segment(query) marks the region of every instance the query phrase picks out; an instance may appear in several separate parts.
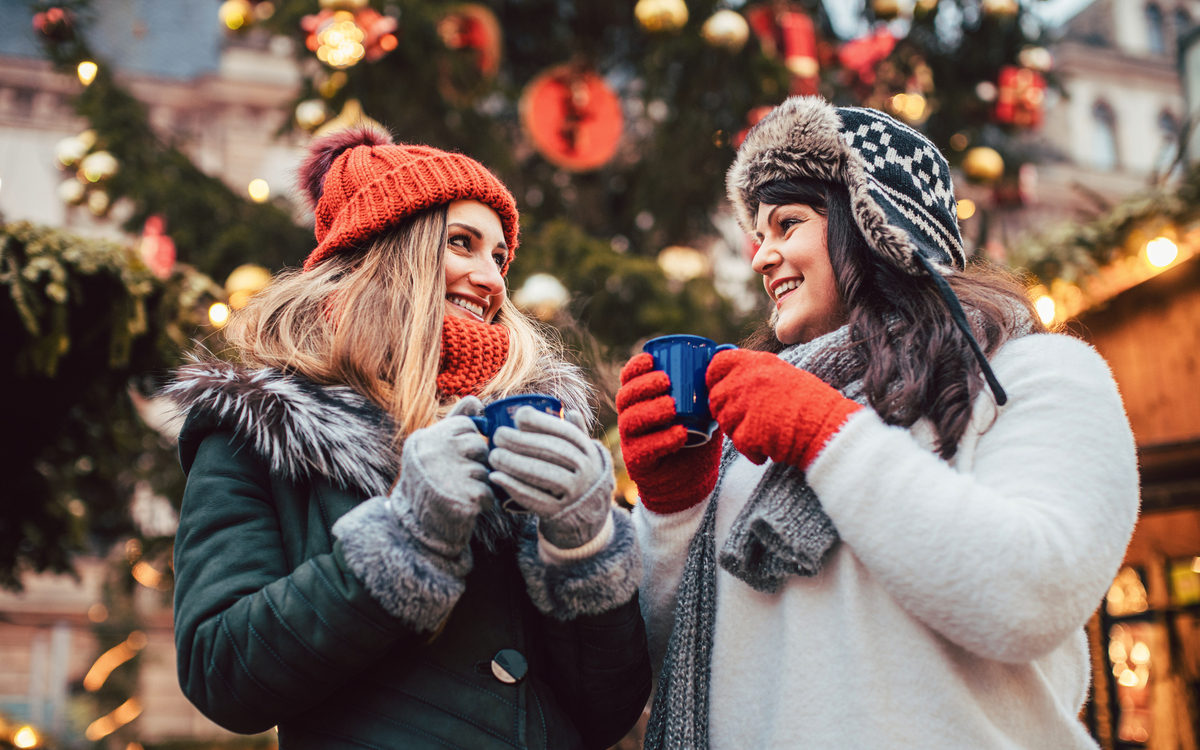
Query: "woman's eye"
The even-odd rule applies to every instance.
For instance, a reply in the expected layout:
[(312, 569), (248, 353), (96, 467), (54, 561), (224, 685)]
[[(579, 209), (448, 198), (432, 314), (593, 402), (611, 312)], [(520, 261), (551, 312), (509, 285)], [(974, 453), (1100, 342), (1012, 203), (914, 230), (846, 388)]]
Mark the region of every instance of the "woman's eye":
[(498, 253), (493, 255), (493, 259), (497, 267), (503, 268), (504, 264), (507, 259), (507, 256), (503, 254)]
[(470, 248), (470, 238), (465, 234), (463, 235), (457, 235), (450, 237), (449, 244), (465, 248)]

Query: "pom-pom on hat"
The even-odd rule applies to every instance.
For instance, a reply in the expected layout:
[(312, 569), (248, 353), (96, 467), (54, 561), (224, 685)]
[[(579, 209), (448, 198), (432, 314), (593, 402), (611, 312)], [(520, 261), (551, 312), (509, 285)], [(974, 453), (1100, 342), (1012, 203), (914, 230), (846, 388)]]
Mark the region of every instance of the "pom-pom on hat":
[(496, 176), (471, 157), (426, 146), (395, 144), (387, 132), (367, 125), (358, 125), (314, 139), (298, 171), (300, 182), (314, 206), (316, 247), (303, 264), (307, 270), (338, 251), (360, 247), (365, 241), (419, 211), (457, 200), (473, 199), (492, 207), (499, 216), (509, 254), (500, 273), (506, 274), (518, 244), (518, 212), (514, 196)]

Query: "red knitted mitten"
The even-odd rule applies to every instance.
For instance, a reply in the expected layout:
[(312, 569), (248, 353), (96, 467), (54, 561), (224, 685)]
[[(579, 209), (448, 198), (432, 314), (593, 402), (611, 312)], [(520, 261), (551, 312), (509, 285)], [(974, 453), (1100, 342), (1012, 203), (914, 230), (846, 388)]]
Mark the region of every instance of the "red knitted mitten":
[(733, 350), (716, 353), (707, 370), (710, 406), (715, 419), (740, 453), (756, 464), (763, 464), (767, 458), (806, 470), (828, 441), (862, 405), (847, 398), (812, 374), (794, 367), (772, 353), (744, 350)]
[(616, 398), (622, 453), (628, 473), (637, 485), (642, 504), (655, 513), (663, 514), (681, 511), (696, 505), (712, 492), (717, 480), (722, 441), (720, 430), (706, 445), (684, 449), (687, 433), (683, 425), (670, 425), (676, 413), (674, 400), (669, 394), (671, 381), (665, 372), (655, 370), (651, 354), (641, 353), (632, 358), (623, 369), (620, 376), (622, 385)]

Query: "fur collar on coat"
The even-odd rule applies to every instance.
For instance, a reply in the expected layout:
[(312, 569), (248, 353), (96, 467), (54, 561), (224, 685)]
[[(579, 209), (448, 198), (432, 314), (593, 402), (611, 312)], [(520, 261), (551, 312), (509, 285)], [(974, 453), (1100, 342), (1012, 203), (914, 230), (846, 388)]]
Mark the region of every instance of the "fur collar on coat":
[[(358, 489), (369, 496), (386, 495), (399, 471), (399, 457), (391, 446), (392, 422), (385, 412), (349, 386), (327, 386), (271, 368), (255, 369), (219, 360), (202, 360), (178, 368), (173, 382), (162, 392), (190, 417), (185, 433), (202, 427), (231, 429), (269, 463), (271, 473), (296, 482), (322, 477), (343, 489)], [(538, 378), (527, 386), (530, 393), (547, 393), (561, 399), (565, 408), (578, 410), (591, 420), (591, 389), (580, 369), (571, 364), (546, 358), (537, 368)]]

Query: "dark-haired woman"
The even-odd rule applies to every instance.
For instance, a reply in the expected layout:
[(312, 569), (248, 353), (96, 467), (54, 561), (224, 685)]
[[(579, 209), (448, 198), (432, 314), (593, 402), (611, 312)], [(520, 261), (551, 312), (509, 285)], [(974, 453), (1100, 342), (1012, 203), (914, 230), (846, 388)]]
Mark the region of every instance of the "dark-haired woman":
[(669, 426), (673, 411), (666, 373), (653, 371), (647, 354), (626, 365), (617, 402), (624, 457), (642, 497), (634, 518), (646, 560), (642, 597), (658, 679), (646, 748), (1096, 748), (1077, 716), (1089, 690), (1090, 662), (1083, 628), (1119, 567), (1138, 512), (1138, 485), (1133, 441), (1115, 384), (1098, 353), (1075, 338), (1049, 333), (1034, 315), (1022, 287), (1000, 272), (966, 264), (947, 162), (922, 135), (873, 110), (836, 109), (818, 98), (792, 98), (752, 129), (728, 175), (729, 195), (743, 227), (760, 242), (753, 262), (775, 307), (766, 330), (744, 349), (716, 354), (707, 372), (712, 411), (724, 438), (685, 450), (682, 428)]
[[(517, 246), (518, 218), (513, 196), (491, 172), (465, 155), (392, 142), (385, 132), (358, 127), (313, 140), (301, 175), (315, 206), (317, 246), (302, 269), (279, 277), (231, 319), (225, 335), (241, 362), (203, 362), (184, 367), (169, 391), (190, 414), (180, 436), (180, 456), (188, 477), (175, 549), (175, 626), (180, 684), (202, 713), (229, 730), (250, 733), (278, 727), (281, 750), (360, 748), (390, 749), (607, 748), (627, 732), (641, 713), (650, 689), (650, 669), (637, 597), (640, 563), (632, 525), (625, 513), (613, 513), (611, 457), (587, 432), (589, 392), (579, 370), (508, 300), (504, 278)], [(527, 393), (550, 393), (567, 405), (566, 420), (526, 408), (516, 412), (516, 428), (497, 429), (492, 450), (469, 418), (487, 401)], [(516, 516), (496, 507), (495, 484), (532, 513)]]

